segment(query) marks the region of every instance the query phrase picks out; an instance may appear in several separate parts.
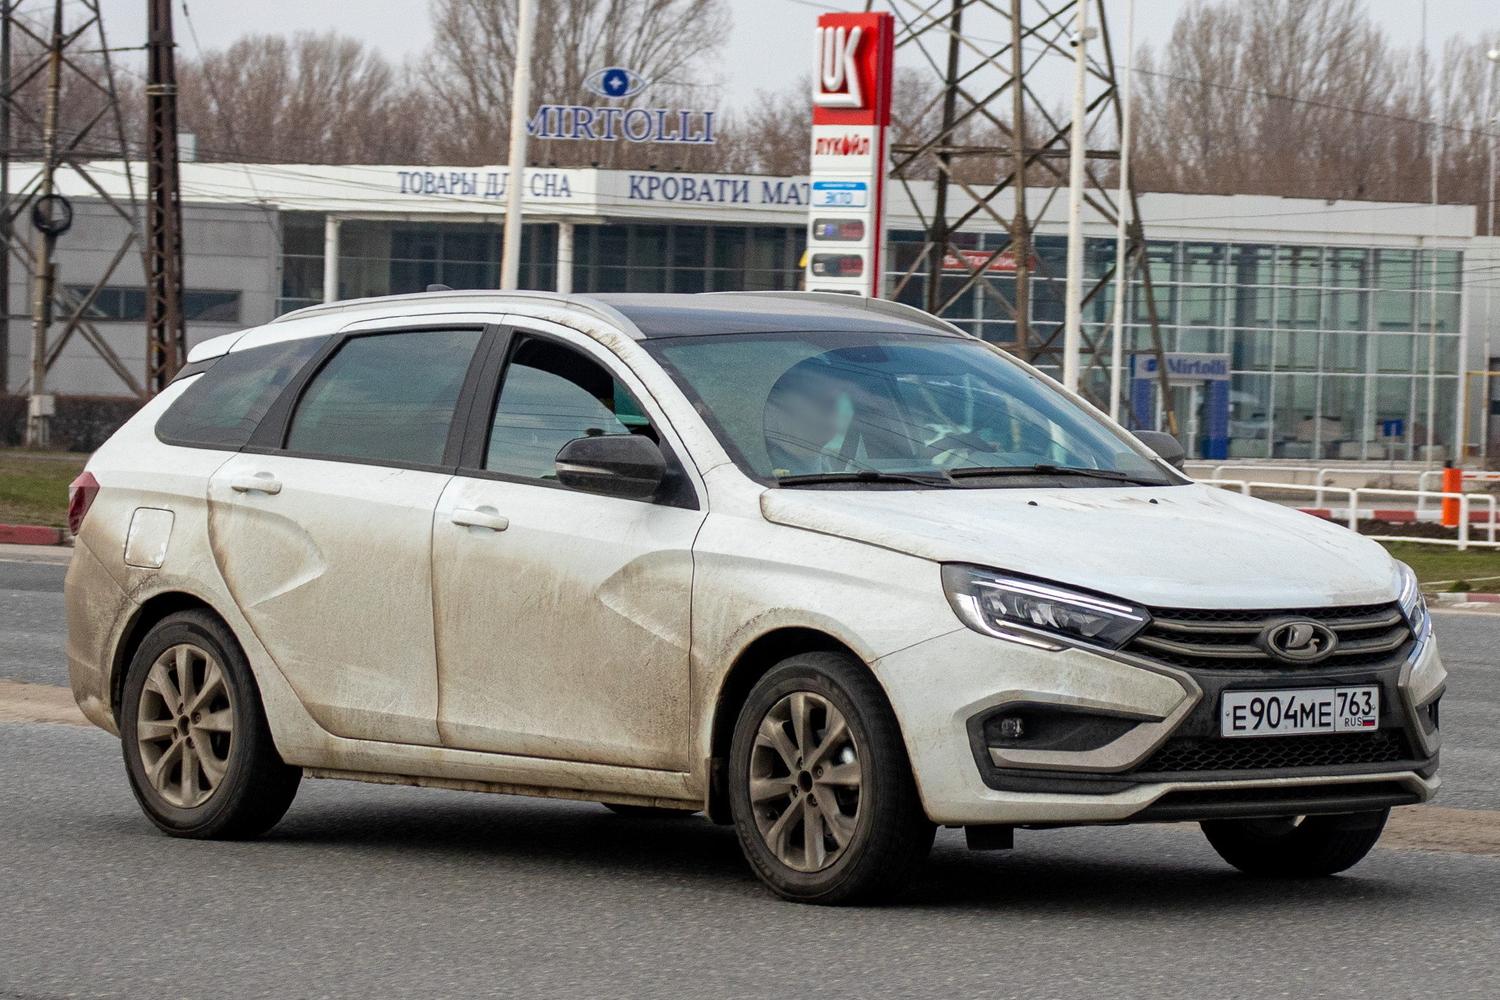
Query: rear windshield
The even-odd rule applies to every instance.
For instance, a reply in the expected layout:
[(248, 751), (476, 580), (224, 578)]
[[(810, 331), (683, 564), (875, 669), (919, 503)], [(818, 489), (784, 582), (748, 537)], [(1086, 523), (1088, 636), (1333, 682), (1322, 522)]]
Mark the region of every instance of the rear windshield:
[(305, 338), (227, 354), (196, 378), (158, 421), (155, 433), (164, 443), (235, 450), (245, 445), (284, 387), (324, 344), (327, 338)]

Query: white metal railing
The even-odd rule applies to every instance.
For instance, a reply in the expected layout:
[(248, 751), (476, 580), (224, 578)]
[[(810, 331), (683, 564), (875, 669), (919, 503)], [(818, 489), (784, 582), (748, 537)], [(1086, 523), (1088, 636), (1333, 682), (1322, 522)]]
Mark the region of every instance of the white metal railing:
[[(1459, 504), (1457, 538), (1434, 538), (1399, 535), (1370, 535), (1375, 540), (1454, 546), (1461, 550), (1473, 547), (1500, 548), (1497, 528), (1497, 499), (1493, 494), (1390, 489), (1369, 487), (1341, 487), (1324, 484), (1300, 484), (1244, 480), (1211, 479), (1198, 481), (1205, 485), (1235, 489), (1246, 496), (1268, 493), (1300, 493), (1314, 495), (1317, 508), (1323, 508), (1326, 493), (1342, 494), (1348, 504), (1344, 519), (1347, 527), (1357, 532), (1361, 513), (1360, 501), (1362, 497), (1375, 496), (1433, 500), (1455, 499)], [(1488, 512), (1487, 541), (1473, 540), (1470, 517), (1471, 503), (1481, 503)]]
[[(1209, 466), (1210, 476), (1199, 481), (1223, 481), (1222, 473), (1229, 470), (1252, 472), (1288, 472), (1299, 475), (1312, 473), (1315, 506), (1324, 506), (1323, 488), (1332, 488), (1331, 477), (1338, 475), (1357, 475), (1394, 477), (1415, 477), (1416, 490), (1407, 492), (1414, 494), (1418, 520), (1426, 516), (1429, 502), (1440, 495), (1430, 486), (1435, 478), (1440, 484), (1444, 469), (1404, 469), (1374, 466), (1315, 467), (1302, 465), (1245, 464), (1221, 463)], [(1463, 480), (1500, 484), (1500, 472), (1463, 470)]]

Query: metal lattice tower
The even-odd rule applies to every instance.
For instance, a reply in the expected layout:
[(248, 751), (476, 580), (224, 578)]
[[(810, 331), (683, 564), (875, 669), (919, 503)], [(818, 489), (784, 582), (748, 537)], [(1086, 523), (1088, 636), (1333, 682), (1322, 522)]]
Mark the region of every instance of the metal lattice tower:
[[(1033, 318), (1036, 279), (1065, 277), (1035, 254), (1033, 225), (1059, 197), (1066, 203), (1072, 132), (1071, 115), (1044, 102), (1037, 91), (1043, 81), (1070, 81), (1075, 58), (1070, 38), (1080, 2), (1093, 4), (1088, 20), (1099, 32), (1087, 45), (1085, 208), (1115, 226), (1121, 210), (1116, 183), (1122, 110), (1104, 0), (870, 0), (868, 7), (884, 6), (895, 15), (898, 62), (934, 72), (940, 85), (892, 145), (891, 179), (902, 185), (921, 218), (926, 237), (915, 260), (895, 278), (888, 295), (899, 297), (915, 279), (923, 279), (925, 309), (958, 320), (953, 308), (971, 291), (1001, 318), (1014, 321), (1016, 338), (1003, 346), (1034, 364), (1062, 367), (1063, 321)], [(1084, 321), (1080, 354), (1080, 390), (1103, 408), (1108, 408), (1110, 322), (1096, 315), (1115, 279), (1113, 263), (1107, 262), (1083, 281)], [(1175, 428), (1156, 310), (1134, 187), (1128, 191), (1127, 276), (1140, 280), (1136, 299), (1151, 330), (1147, 350), (1157, 352), (1166, 425)], [(1003, 243), (980, 254), (960, 252), (958, 233), (999, 228), (1005, 235)], [(930, 210), (913, 194), (913, 181), (930, 181), (934, 187)]]
[[(75, 334), (87, 342), (135, 396), (147, 394), (143, 383), (88, 319), (94, 301), (140, 238), (139, 217), (124, 117), (98, 0), (55, 0), (38, 19), (36, 7), (23, 16), (12, 1), (0, 7), (6, 44), (0, 72), (0, 203), (3, 207), (4, 268), (0, 280), (7, 280), (11, 264), (18, 264), (31, 282), (34, 359), (22, 392), (38, 394), (47, 373)], [(91, 286), (57, 280), (53, 248), (67, 233), (49, 234), (36, 228), (34, 219), (55, 226), (69, 210), (58, 196), (59, 180), (69, 173), (125, 223), (125, 235), (106, 267)], [(114, 161), (124, 169), (127, 198), (117, 198), (96, 178), (91, 161)], [(14, 176), (15, 160), (39, 166), (28, 175)], [(31, 437), (37, 429), (28, 424), (32, 444), (45, 444), (45, 426), (40, 427), (41, 441)]]
[(147, 99), (148, 212), (145, 253), (148, 300), (147, 382), (152, 393), (163, 390), (186, 360), (187, 350), (182, 306), (182, 227), (180, 206), (177, 96), (171, 0), (151, 0), (149, 33)]

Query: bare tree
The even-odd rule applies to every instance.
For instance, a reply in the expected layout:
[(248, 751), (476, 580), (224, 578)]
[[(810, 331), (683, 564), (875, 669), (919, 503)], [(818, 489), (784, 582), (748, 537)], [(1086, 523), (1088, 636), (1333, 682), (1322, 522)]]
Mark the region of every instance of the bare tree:
[[(649, 90), (621, 106), (639, 105), (648, 93), (654, 102), (689, 99), (718, 89), (698, 82), (712, 75), (712, 59), (728, 32), (730, 20), (725, 0), (552, 0), (539, 4), (533, 63), (533, 97), (536, 104), (593, 104), (599, 99), (584, 87), (588, 74), (603, 67), (624, 66), (651, 83)], [(416, 72), (431, 95), (448, 112), (434, 125), (439, 156), (451, 162), (492, 163), (502, 156), (507, 140), (514, 55), (516, 4), (507, 0), (431, 0), (435, 41)], [(701, 147), (543, 140), (532, 145), (533, 161), (561, 165), (641, 166), (649, 164), (711, 170), (716, 160), (712, 146)]]
[(1483, 74), (1489, 70), (1481, 43), (1450, 41), (1441, 59), (1424, 60), (1418, 51), (1395, 48), (1357, 0), (1261, 0), (1253, 4), (1218, 1), (1192, 4), (1182, 12), (1160, 57), (1147, 46), (1138, 54), (1139, 94), (1136, 175), (1143, 187), (1162, 190), (1416, 201), (1428, 199), (1434, 114), (1441, 134), (1440, 196), (1447, 202), (1484, 202)]
[(202, 59), (179, 66), (180, 118), (183, 128), (198, 135), (200, 156), (205, 159), (324, 163), (414, 162), (424, 157), (426, 132), (418, 98), (403, 82), (399, 70), (358, 40), (332, 33), (293, 36), (253, 35), (240, 38), (226, 49), (206, 53)]

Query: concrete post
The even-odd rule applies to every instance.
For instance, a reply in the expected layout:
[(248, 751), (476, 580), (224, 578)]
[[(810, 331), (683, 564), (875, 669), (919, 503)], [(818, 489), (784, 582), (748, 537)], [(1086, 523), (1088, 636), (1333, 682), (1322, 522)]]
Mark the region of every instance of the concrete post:
[(331, 303), (338, 300), (338, 283), (340, 256), (340, 229), (341, 219), (330, 213), (325, 217), (324, 240), (323, 303)]
[(572, 288), (574, 253), (574, 222), (563, 221), (558, 223), (555, 265), (556, 272), (555, 287), (558, 294), (571, 294)]

